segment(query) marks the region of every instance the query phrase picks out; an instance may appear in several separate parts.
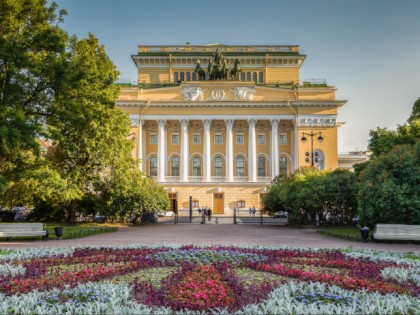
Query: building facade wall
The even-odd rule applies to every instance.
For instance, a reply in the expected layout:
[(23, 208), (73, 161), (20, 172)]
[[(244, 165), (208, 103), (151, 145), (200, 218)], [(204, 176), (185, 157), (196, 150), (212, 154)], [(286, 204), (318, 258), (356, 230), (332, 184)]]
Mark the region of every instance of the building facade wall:
[[(316, 168), (333, 169), (338, 166), (337, 128), (342, 124), (337, 122), (338, 109), (346, 102), (335, 99), (335, 87), (324, 84), (299, 84), (299, 70), (306, 56), (299, 54), (298, 46), (237, 46), (211, 45), (207, 46), (139, 46), (139, 54), (132, 57), (138, 68), (139, 86), (123, 86), (117, 103), (120, 109), (129, 115), (132, 121), (131, 133), (136, 135), (133, 156), (139, 160), (139, 167), (160, 184), (176, 199), (175, 206), (180, 210), (188, 209), (190, 196), (199, 203), (200, 207), (214, 207), (215, 194), (223, 197), (223, 213), (230, 215), (241, 200), (241, 206), (261, 208), (261, 199), (272, 179), (283, 172), (290, 174), (302, 167), (311, 165), (313, 153)], [(215, 80), (195, 81), (193, 75), (197, 59), (204, 70), (216, 48), (222, 50), (231, 68), (236, 58), (241, 62), (242, 73), (237, 80)], [(150, 172), (152, 158), (154, 162), (154, 175)], [(179, 85), (180, 77), (182, 71), (185, 75)], [(178, 167), (173, 167), (172, 161), (178, 162)], [(322, 142), (318, 141), (319, 134), (324, 138)], [(220, 136), (220, 143), (216, 143), (216, 136)], [(307, 139), (306, 144), (301, 140), (304, 135)], [(199, 143), (194, 142), (195, 137), (199, 137)], [(198, 168), (194, 161), (200, 161)], [(174, 135), (177, 140), (173, 143)], [(218, 168), (216, 173), (216, 159)]]

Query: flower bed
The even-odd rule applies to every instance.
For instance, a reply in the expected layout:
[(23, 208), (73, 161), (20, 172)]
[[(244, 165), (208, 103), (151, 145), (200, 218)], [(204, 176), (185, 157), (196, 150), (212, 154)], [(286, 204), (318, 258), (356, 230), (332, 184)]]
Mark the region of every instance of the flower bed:
[(351, 251), (256, 247), (139, 246), (118, 247), (23, 250), (0, 257), (0, 313), (20, 314), (93, 313), (141, 314), (150, 313), (172, 313), (189, 311), (249, 314), (262, 313), (361, 313), (380, 314), (397, 313), (420, 314), (420, 262), (406, 259), (401, 254), (386, 254), (370, 251)]

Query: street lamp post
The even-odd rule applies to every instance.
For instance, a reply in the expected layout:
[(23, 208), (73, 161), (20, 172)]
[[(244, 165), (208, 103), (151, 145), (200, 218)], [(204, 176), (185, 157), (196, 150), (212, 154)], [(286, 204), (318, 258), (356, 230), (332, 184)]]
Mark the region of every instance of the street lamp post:
[[(307, 139), (304, 135), (312, 137), (311, 138), (311, 152), (310, 154), (311, 158), (309, 161), (309, 152), (307, 152), (305, 153), (307, 157), (306, 157), (305, 161), (308, 163), (310, 160), (312, 168), (314, 165), (314, 160), (313, 137), (319, 135), (317, 139), (320, 143), (321, 142), (324, 140), (322, 136), (322, 132), (313, 133), (315, 132), (311, 131), (311, 133), (307, 133), (303, 132), (302, 137), (301, 139), (302, 143), (306, 143)], [(317, 162), (316, 160), (315, 162)]]

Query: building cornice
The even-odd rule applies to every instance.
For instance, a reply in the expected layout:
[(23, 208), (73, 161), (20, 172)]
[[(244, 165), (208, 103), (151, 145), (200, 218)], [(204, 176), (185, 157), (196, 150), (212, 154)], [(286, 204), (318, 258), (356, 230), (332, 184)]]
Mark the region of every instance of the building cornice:
[(245, 102), (227, 101), (219, 102), (215, 101), (203, 102), (174, 102), (135, 100), (131, 101), (129, 100), (119, 100), (116, 105), (120, 107), (159, 108), (290, 108), (291, 106), (296, 108), (325, 107), (335, 108), (343, 106), (347, 101), (343, 100), (329, 101), (278, 101), (256, 102)]

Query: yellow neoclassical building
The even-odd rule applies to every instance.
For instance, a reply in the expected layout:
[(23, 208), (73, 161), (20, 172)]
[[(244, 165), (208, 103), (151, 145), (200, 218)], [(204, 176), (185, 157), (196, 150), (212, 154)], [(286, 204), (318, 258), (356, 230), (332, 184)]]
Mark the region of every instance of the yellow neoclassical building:
[(345, 104), (345, 100), (336, 100), (335, 94), (336, 88), (321, 81), (300, 82), (299, 72), (306, 56), (299, 53), (299, 46), (294, 45), (288, 46), (234, 46), (215, 44), (203, 46), (138, 46), (138, 54), (131, 56), (138, 69), (138, 85), (121, 84), (121, 92), (117, 104), (125, 112), (129, 114), (132, 122), (132, 133), (136, 135), (136, 147), (132, 155), (138, 159), (140, 169), (165, 187), (171, 200), (171, 208), (179, 210), (188, 209), (191, 195), (194, 207), (210, 207), (215, 214), (232, 214), (233, 208), (261, 207), (263, 194), (271, 180), (279, 174), (288, 174), (303, 166), (314, 165), (323, 169), (335, 169), (338, 165), (337, 130), (341, 123), (337, 121), (338, 109)]

